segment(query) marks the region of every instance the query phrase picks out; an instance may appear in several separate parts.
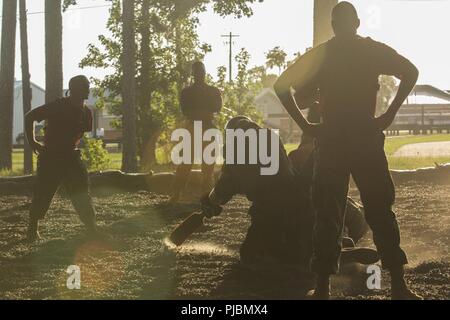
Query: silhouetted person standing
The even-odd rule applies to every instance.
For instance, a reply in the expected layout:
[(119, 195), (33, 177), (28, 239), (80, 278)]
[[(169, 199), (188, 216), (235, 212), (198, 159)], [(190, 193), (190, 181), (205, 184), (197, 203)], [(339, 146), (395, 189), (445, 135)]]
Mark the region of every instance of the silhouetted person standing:
[[(77, 147), (84, 133), (92, 131), (92, 113), (83, 103), (89, 97), (90, 87), (88, 79), (83, 76), (78, 76), (71, 79), (69, 86), (70, 96), (39, 107), (29, 112), (26, 116), (26, 136), (33, 151), (38, 154), (37, 173), (30, 212), (30, 220), (28, 232), (28, 240), (33, 241), (39, 238), (38, 228), (40, 220), (45, 217), (55, 193), (62, 183), (73, 204), (90, 235), (97, 235), (95, 213), (89, 193), (88, 173), (81, 159), (80, 152)], [(43, 145), (36, 141), (34, 133), (34, 123), (46, 120), (44, 140)]]
[[(392, 299), (417, 299), (421, 298), (409, 290), (404, 279), (404, 266), (407, 262), (406, 255), (400, 247), (400, 237), (398, 225), (392, 208), (395, 197), (395, 189), (389, 171), (384, 148), (385, 137), (383, 131), (391, 125), (399, 109), (413, 88), (418, 78), (418, 70), (411, 62), (386, 45), (357, 35), (360, 21), (353, 5), (345, 1), (339, 3), (333, 10), (332, 23), (336, 37), (305, 54), (293, 65), (285, 71), (275, 85), (275, 89), (284, 106), (305, 133), (316, 138), (315, 165), (313, 183), (313, 195), (316, 217), (314, 236), (314, 253), (311, 265), (313, 271), (318, 275), (317, 286), (313, 297), (320, 299), (328, 299), (330, 294), (329, 277), (338, 270), (342, 230), (350, 176), (351, 174), (360, 192), (365, 211), (366, 219), (373, 232), (375, 244), (382, 260), (383, 267), (389, 270), (392, 280)], [(315, 85), (318, 92), (322, 119), (322, 124), (312, 124), (307, 121), (297, 107), (290, 90), (309, 87)], [(375, 119), (376, 98), (379, 87), (378, 79), (381, 74), (397, 76), (401, 82), (396, 96), (386, 113)]]
[[(221, 91), (215, 87), (209, 85), (205, 83), (206, 74), (205, 65), (201, 62), (195, 62), (192, 67), (192, 73), (194, 80), (193, 84), (182, 91), (180, 98), (181, 111), (186, 119), (185, 123), (185, 127), (191, 134), (191, 142), (192, 148), (190, 164), (183, 164), (178, 166), (175, 179), (173, 195), (170, 202), (175, 202), (179, 200), (180, 195), (184, 188), (191, 172), (194, 161), (193, 147), (195, 138), (199, 139), (199, 137), (194, 137), (194, 122), (201, 121), (202, 125), (203, 131), (214, 128), (214, 115), (220, 112), (222, 107)], [(214, 168), (214, 164), (209, 165), (202, 161), (202, 192), (209, 192), (212, 185), (212, 181)]]

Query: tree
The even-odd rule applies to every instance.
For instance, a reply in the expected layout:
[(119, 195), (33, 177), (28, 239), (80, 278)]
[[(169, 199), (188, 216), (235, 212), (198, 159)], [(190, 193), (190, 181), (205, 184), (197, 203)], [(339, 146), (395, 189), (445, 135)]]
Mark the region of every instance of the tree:
[[(252, 14), (249, 4), (256, 1), (235, 0), (231, 1), (191, 0), (182, 1), (174, 0), (135, 0), (135, 22), (136, 70), (134, 76), (136, 83), (136, 114), (137, 148), (141, 158), (141, 169), (145, 171), (154, 160), (157, 143), (166, 145), (169, 141), (171, 130), (176, 127), (181, 117), (178, 98), (181, 90), (188, 82), (193, 61), (202, 59), (211, 49), (209, 45), (200, 43), (196, 30), (199, 23), (197, 14), (207, 9), (205, 5), (210, 2), (219, 15), (232, 14), (238, 16), (247, 16)], [(121, 80), (124, 72), (121, 60), (122, 54), (123, 23), (120, 0), (111, 0), (112, 6), (107, 24), (110, 36), (99, 35), (100, 45), (89, 45), (88, 54), (80, 63), (81, 67), (107, 68), (114, 71), (103, 79), (94, 79), (96, 90), (101, 106), (106, 107), (120, 118), (112, 124), (117, 128), (124, 129), (121, 90)]]
[(136, 67), (136, 51), (135, 38), (136, 34), (135, 29), (135, 0), (123, 0), (122, 5), (123, 6), (122, 17), (123, 28), (122, 33), (123, 50), (121, 59), (123, 74), (121, 86), (122, 90), (123, 134), (123, 151), (122, 170), (125, 172), (137, 172), (138, 166), (137, 158), (136, 119), (136, 108), (135, 103), (136, 85), (135, 81)]
[[(140, 24), (139, 28), (141, 37), (141, 49), (140, 56), (141, 66), (139, 86), (139, 102), (138, 117), (150, 125), (152, 123), (151, 104), (151, 98), (152, 94), (150, 82), (151, 55), (150, 40), (151, 42), (150, 19), (150, 0), (142, 0), (141, 11)], [(153, 150), (149, 150), (152, 145), (151, 141), (153, 134), (152, 130), (146, 130), (140, 134), (144, 136), (144, 139), (138, 139), (142, 170), (146, 171), (150, 169), (155, 160), (155, 153)], [(155, 128), (152, 125), (150, 129)]]
[[(24, 120), (26, 115), (31, 109), (31, 104), (32, 94), (30, 82), (29, 60), (28, 47), (27, 17), (26, 0), (19, 0), (20, 26), (21, 57), (22, 75), (22, 88), (23, 108)], [(24, 174), (31, 174), (33, 171), (33, 156), (32, 151), (27, 141), (24, 141)]]
[(63, 52), (62, 34), (63, 30), (62, 21), (62, 4), (61, 0), (45, 0), (45, 30), (46, 72), (46, 98), (45, 96), (46, 103), (48, 103), (62, 97), (63, 93), (63, 57), (62, 50)]
[(271, 50), (267, 53), (266, 54), (267, 63), (266, 63), (268, 68), (271, 69), (278, 66), (279, 72), (280, 75), (283, 67), (285, 67), (286, 63), (287, 53), (282, 49), (278, 46)]
[(234, 116), (245, 115), (257, 122), (261, 122), (261, 116), (257, 111), (254, 102), (256, 95), (263, 89), (264, 85), (260, 72), (262, 71), (260, 67), (257, 67), (249, 70), (248, 66), (250, 59), (250, 55), (243, 47), (235, 58), (235, 60), (238, 66), (238, 73), (235, 81), (231, 83), (226, 80), (227, 68), (223, 66), (218, 68), (218, 81), (214, 84), (222, 91), (224, 110), (218, 118), (218, 124), (219, 128), (223, 128), (228, 120)]
[(0, 86), (0, 170), (6, 169), (11, 171), (12, 167), (12, 144), (14, 97), (14, 77), (15, 57), (16, 25), (17, 1), (3, 1), (3, 9), (2, 14), (3, 18), (2, 23), (1, 59)]
[(265, 66), (257, 66), (248, 70), (248, 75), (251, 81), (255, 83), (261, 83), (263, 88), (272, 88), (278, 78), (279, 77), (275, 74), (268, 74)]

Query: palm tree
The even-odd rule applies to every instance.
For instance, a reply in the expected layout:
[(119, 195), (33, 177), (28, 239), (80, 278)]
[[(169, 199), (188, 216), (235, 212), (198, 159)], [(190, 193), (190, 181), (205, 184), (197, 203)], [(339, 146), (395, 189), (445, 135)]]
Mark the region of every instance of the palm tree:
[[(22, 88), (23, 106), (24, 120), (26, 115), (31, 109), (31, 103), (32, 95), (30, 83), (29, 61), (28, 46), (27, 19), (27, 15), (26, 0), (19, 0), (20, 26), (21, 57), (22, 73)], [(24, 141), (24, 174), (31, 174), (33, 171), (33, 161), (32, 152), (30, 147), (27, 141)]]
[(267, 62), (266, 63), (268, 68), (271, 69), (277, 66), (279, 70), (279, 74), (281, 74), (281, 70), (286, 64), (287, 53), (282, 49), (278, 46), (268, 52), (266, 55)]
[(122, 170), (125, 172), (137, 172), (137, 149), (136, 118), (135, 97), (136, 89), (135, 77), (136, 69), (136, 59), (135, 55), (136, 51), (135, 38), (135, 0), (122, 0), (123, 11), (122, 15), (123, 29), (123, 50), (121, 60), (123, 73), (122, 82), (122, 89), (123, 117), (122, 121), (123, 131), (123, 149)]
[(63, 96), (63, 68), (62, 45), (62, 0), (45, 0), (45, 39), (46, 61), (46, 103), (51, 102)]
[(2, 25), (1, 53), (0, 92), (0, 170), (5, 169), (12, 170), (12, 144), (14, 97), (14, 77), (15, 55), (17, 1), (4, 1), (2, 15), (3, 16)]
[(331, 22), (331, 17), (332, 9), (338, 4), (338, 0), (315, 0), (314, 3), (314, 46), (316, 46), (327, 41), (333, 36), (333, 32)]

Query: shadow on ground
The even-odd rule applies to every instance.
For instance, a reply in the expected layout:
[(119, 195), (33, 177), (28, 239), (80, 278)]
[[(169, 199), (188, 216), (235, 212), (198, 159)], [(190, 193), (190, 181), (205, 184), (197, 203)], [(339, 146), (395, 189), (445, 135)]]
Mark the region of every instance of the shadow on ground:
[[(283, 267), (261, 269), (245, 267), (239, 264), (238, 250), (249, 224), (246, 214), (248, 203), (245, 199), (238, 197), (231, 202), (221, 216), (212, 219), (181, 248), (173, 248), (164, 241), (170, 231), (189, 215), (199, 209), (197, 204), (187, 202), (176, 206), (166, 205), (167, 197), (147, 192), (106, 195), (95, 199), (99, 223), (103, 231), (111, 236), (105, 240), (91, 240), (84, 235), (78, 219), (67, 200), (59, 197), (55, 201), (41, 229), (44, 240), (32, 245), (22, 241), (26, 230), (28, 197), (22, 196), (0, 197), (0, 286), (0, 298), (5, 299), (281, 299), (301, 299), (312, 284), (312, 277), (306, 271)], [(450, 299), (449, 233), (450, 205), (450, 187), (431, 185), (404, 185), (399, 188), (397, 209), (404, 245), (411, 258), (411, 267), (407, 273), (407, 278), (414, 283), (412, 287), (429, 299)], [(386, 299), (389, 293), (387, 276), (383, 273), (382, 290), (372, 291), (365, 287), (365, 270), (356, 270), (351, 277), (347, 274), (333, 278), (336, 299)], [(69, 265), (78, 265), (81, 270), (81, 290), (68, 290), (66, 284), (68, 277), (66, 271)], [(368, 236), (363, 243), (372, 245)], [(414, 210), (420, 210), (420, 214), (414, 214)]]

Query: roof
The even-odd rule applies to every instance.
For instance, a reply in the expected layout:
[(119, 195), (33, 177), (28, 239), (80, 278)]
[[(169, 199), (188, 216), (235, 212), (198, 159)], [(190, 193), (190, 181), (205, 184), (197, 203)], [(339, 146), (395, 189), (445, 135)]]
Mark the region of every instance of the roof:
[[(32, 88), (33, 87), (45, 93), (45, 90), (41, 87), (32, 82), (30, 83)], [(14, 89), (22, 87), (22, 81), (18, 81), (16, 80), (14, 84), (14, 88), (16, 88)]]
[(255, 97), (255, 101), (257, 101), (264, 97), (268, 95), (270, 96), (277, 97), (275, 92), (273, 88), (269, 87), (267, 88), (263, 88), (259, 94)]
[[(450, 90), (446, 90), (446, 91), (439, 89), (431, 85), (425, 85), (416, 85), (412, 91), (410, 95), (419, 95), (437, 98), (448, 101), (450, 101)], [(255, 100), (258, 100), (268, 95), (277, 97), (273, 89), (271, 88), (264, 88), (255, 98)]]
[(412, 95), (420, 95), (438, 98), (443, 100), (450, 101), (450, 92), (442, 90), (430, 85), (416, 85), (413, 90), (411, 94)]

